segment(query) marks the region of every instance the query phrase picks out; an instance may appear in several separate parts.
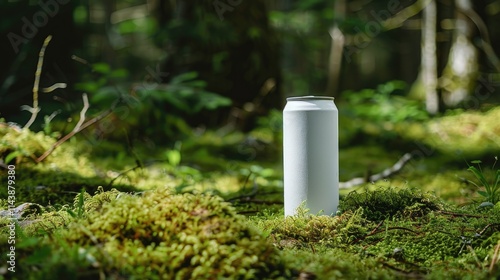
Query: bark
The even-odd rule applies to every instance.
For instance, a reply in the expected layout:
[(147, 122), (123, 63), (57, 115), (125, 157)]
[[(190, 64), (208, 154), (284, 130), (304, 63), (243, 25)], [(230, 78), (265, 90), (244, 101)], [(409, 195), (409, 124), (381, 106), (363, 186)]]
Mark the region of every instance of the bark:
[(466, 100), (474, 88), (476, 79), (478, 74), (478, 54), (477, 50), (471, 41), (475, 32), (475, 27), (467, 15), (463, 11), (468, 11), (473, 9), (472, 0), (455, 0), (456, 10), (456, 18), (453, 42), (448, 59), (448, 63), (440, 80), (441, 87), (443, 88), (443, 100), (447, 106), (455, 106)]
[(345, 42), (343, 34), (339, 27), (338, 21), (345, 19), (346, 9), (346, 5), (345, 0), (336, 0), (334, 7), (335, 19), (336, 21), (330, 31), (331, 40), (331, 44), (329, 64), (329, 73), (327, 87), (326, 91), (326, 95), (331, 96), (337, 96), (337, 92), (338, 88), (340, 72), (342, 63), (342, 58), (344, 43)]
[(436, 21), (437, 15), (436, 2), (433, 0), (427, 4), (423, 11), (422, 26), (422, 43), (421, 72), (421, 76), (426, 98), (426, 110), (431, 114), (436, 114), (439, 109), (439, 99), (437, 89), (437, 68), (436, 45)]

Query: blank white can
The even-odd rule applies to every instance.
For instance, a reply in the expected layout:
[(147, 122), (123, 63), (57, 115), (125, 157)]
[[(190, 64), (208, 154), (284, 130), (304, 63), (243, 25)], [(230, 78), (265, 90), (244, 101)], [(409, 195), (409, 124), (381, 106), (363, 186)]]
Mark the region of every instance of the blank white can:
[(288, 97), (283, 113), (284, 193), (284, 204), (285, 216), (295, 215), (297, 209), (304, 201), (311, 214), (335, 215), (339, 200), (339, 174), (338, 151), (338, 111), (334, 103), (334, 97), (314, 96)]

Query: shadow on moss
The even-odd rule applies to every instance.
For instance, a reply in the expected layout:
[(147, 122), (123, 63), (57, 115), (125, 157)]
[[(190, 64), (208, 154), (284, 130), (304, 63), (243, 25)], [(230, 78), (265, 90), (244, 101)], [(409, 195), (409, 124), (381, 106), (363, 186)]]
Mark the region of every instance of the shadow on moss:
[[(96, 192), (99, 186), (106, 186), (109, 182), (101, 178), (95, 176), (91, 177), (87, 177), (75, 172), (71, 172), (59, 170), (40, 170), (36, 168), (25, 167), (16, 169), (16, 204), (24, 202), (36, 203), (45, 206), (50, 205), (57, 206), (72, 203), (75, 196), (83, 189), (90, 193)], [(130, 192), (139, 190), (129, 185), (114, 185), (113, 187), (121, 191), (126, 191)], [(7, 188), (1, 188), (0, 193), (0, 197), (7, 197)]]

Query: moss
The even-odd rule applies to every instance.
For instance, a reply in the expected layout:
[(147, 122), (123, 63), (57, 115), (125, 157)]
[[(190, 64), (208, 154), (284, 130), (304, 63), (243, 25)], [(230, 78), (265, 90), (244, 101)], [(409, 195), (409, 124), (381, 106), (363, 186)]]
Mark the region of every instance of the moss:
[(298, 216), (282, 218), (283, 213), (266, 215), (252, 219), (260, 229), (264, 231), (277, 248), (283, 251), (283, 258), (297, 271), (311, 273), (319, 277), (329, 279), (361, 279), (365, 278), (382, 279), (419, 278), (440, 279), (447, 278), (452, 275), (457, 278), (470, 279), (486, 279), (498, 272), (483, 269), (489, 266), (500, 236), (500, 208), (478, 209), (476, 205), (471, 205), (466, 208), (458, 208), (444, 203), (434, 196), (420, 193), (415, 190), (398, 190), (388, 188), (362, 193), (354, 193), (341, 200), (342, 214), (334, 217), (309, 215), (304, 208)]
[(423, 127), (418, 129), (418, 125), (414, 125), (411, 129), (406, 125), (398, 126), (396, 130), (406, 139), (413, 141), (419, 141), (443, 153), (456, 157), (462, 157), (473, 158), (495, 153), (500, 151), (500, 143), (498, 140), (500, 137), (500, 126), (498, 122), (500, 115), (500, 108), (495, 107), (486, 112), (464, 112), (460, 114), (440, 117), (432, 120), (424, 124), (419, 124)]
[(283, 258), (291, 267), (296, 267), (299, 275), (312, 275), (312, 277), (297, 278), (300, 279), (399, 279), (400, 277), (388, 268), (384, 267), (383, 263), (375, 259), (356, 254), (348, 253), (341, 249), (335, 248), (330, 248), (326, 249), (318, 246), (313, 251), (310, 247), (302, 249), (290, 249), (283, 252)]
[[(54, 205), (59, 207), (72, 201), (73, 197), (83, 188), (92, 193), (96, 191), (99, 185), (107, 185), (108, 178), (100, 178), (78, 143), (74, 137), (58, 147), (42, 162), (36, 164), (35, 159), (51, 148), (56, 141), (42, 132), (34, 132), (27, 129), (17, 129), (0, 122), (0, 158), (4, 159), (11, 154), (17, 152), (17, 157), (9, 163), (16, 165), (16, 204), (27, 202), (45, 205)], [(122, 190), (137, 190), (129, 184), (122, 184), (117, 186)], [(7, 188), (0, 188), (0, 196), (6, 197)], [(7, 170), (0, 168), (0, 176), (6, 175)]]
[(340, 203), (339, 208), (343, 211), (354, 211), (359, 208), (363, 208), (363, 216), (369, 220), (374, 221), (379, 221), (396, 216), (410, 219), (423, 216), (433, 210), (438, 210), (440, 206), (436, 198), (428, 194), (424, 194), (411, 189), (403, 189), (397, 190), (390, 188), (386, 188), (373, 191), (368, 191), (360, 193), (356, 192), (349, 193)]
[[(215, 196), (196, 194), (173, 195), (170, 191), (161, 189), (147, 192), (141, 196), (122, 194), (118, 197), (111, 196), (112, 201), (93, 208), (95, 212), (89, 212), (83, 222), (72, 224), (65, 236), (66, 241), (82, 246), (101, 263), (103, 272), (109, 274), (117, 273), (143, 279), (168, 278), (188, 279), (199, 278), (232, 278), (251, 279), (267, 277), (273, 278), (286, 273), (275, 250), (258, 231), (249, 226), (241, 216), (237, 215), (232, 207)], [(94, 201), (85, 206), (94, 205)]]

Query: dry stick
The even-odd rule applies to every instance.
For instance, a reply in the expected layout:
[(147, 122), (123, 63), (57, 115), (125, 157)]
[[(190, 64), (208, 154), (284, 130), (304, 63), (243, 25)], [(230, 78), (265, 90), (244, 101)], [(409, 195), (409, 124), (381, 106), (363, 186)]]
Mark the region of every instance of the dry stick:
[(490, 274), (493, 270), (495, 265), (498, 261), (499, 257), (498, 259), (500, 248), (500, 241), (495, 247), (493, 255), (491, 261), (489, 269)]
[(59, 146), (77, 133), (81, 131), (94, 124), (103, 119), (113, 112), (114, 108), (115, 107), (117, 103), (115, 103), (112, 107), (98, 116), (84, 123), (76, 130), (74, 129), (51, 146), (51, 148), (45, 152), (40, 157), (36, 159), (36, 163), (40, 163), (42, 161), (47, 157)]
[(30, 110), (32, 114), (31, 117), (24, 127), (24, 128), (28, 128), (32, 125), (36, 118), (38, 113), (40, 110), (38, 106), (38, 94), (40, 78), (42, 70), (44, 56), (46, 47), (47, 47), (52, 37), (50, 34), (45, 40), (39, 53), (39, 57), (35, 74), (35, 79), (33, 89), (33, 106)]
[(84, 105), (80, 113), (80, 118), (77, 124), (74, 128), (73, 131), (78, 131), (81, 127), (86, 118), (85, 116), (89, 106), (88, 98), (86, 93), (83, 93), (82, 96), (83, 101), (83, 105)]
[(42, 89), (42, 92), (47, 93), (49, 93), (57, 89), (62, 88), (66, 88), (67, 86), (67, 84), (65, 83), (56, 83), (52, 85), (52, 86), (45, 88)]
[[(370, 176), (368, 181), (373, 182), (377, 181), (395, 174), (395, 173), (399, 172), (412, 157), (413, 156), (409, 153), (405, 153), (392, 167), (390, 167), (377, 174)], [(359, 177), (358, 178), (354, 178), (346, 182), (340, 182), (339, 184), (339, 188), (343, 189), (344, 188), (350, 188), (367, 182), (366, 178)]]

